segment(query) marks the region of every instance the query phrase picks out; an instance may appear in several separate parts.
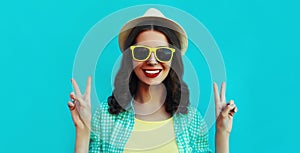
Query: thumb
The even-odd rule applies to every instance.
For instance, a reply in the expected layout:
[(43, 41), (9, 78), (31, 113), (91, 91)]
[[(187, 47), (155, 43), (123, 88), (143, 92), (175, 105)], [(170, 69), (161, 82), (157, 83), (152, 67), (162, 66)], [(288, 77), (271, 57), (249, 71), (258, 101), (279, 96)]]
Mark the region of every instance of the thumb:
[(235, 104), (234, 104), (233, 100), (230, 100), (230, 101), (225, 107), (221, 114), (222, 114), (222, 118), (223, 117), (229, 116), (228, 115), (232, 109), (233, 110), (235, 108)]

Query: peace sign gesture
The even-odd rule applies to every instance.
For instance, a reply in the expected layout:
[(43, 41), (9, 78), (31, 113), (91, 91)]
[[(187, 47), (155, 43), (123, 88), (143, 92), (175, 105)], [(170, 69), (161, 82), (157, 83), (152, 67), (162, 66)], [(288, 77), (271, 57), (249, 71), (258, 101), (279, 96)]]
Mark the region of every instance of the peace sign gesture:
[(222, 82), (220, 94), (219, 93), (218, 89), (218, 85), (214, 82), (213, 86), (214, 90), (215, 103), (216, 111), (216, 116), (217, 120), (216, 127), (218, 131), (226, 132), (230, 133), (232, 128), (233, 116), (237, 111), (237, 108), (233, 100), (230, 100), (227, 104), (226, 101), (225, 94), (226, 90), (226, 86), (225, 82)]
[(76, 129), (84, 130), (88, 130), (90, 129), (91, 115), (91, 103), (90, 99), (91, 85), (91, 76), (89, 76), (87, 81), (85, 93), (82, 96), (80, 89), (75, 80), (76, 79), (71, 79), (72, 84), (74, 88), (76, 94), (73, 92), (70, 93), (70, 97), (72, 101), (69, 101), (68, 104), (69, 108), (71, 112), (72, 118), (75, 125)]

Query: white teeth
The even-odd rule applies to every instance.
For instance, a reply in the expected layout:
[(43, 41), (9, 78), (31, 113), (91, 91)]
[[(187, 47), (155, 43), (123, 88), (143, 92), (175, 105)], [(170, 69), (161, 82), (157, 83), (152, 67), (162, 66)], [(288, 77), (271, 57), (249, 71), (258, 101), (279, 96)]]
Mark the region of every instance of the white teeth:
[(145, 70), (145, 72), (150, 74), (154, 74), (159, 72), (159, 70), (149, 71), (151, 70)]

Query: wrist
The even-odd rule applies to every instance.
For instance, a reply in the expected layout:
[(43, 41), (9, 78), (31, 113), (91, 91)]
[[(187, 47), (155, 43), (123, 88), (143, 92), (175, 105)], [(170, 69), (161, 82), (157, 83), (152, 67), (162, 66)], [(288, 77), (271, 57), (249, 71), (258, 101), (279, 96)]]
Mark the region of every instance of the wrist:
[(76, 136), (79, 136), (83, 138), (89, 138), (90, 134), (90, 130), (87, 128), (82, 128), (84, 129), (80, 128), (76, 128)]
[(216, 153), (229, 153), (229, 133), (225, 130), (217, 130), (216, 133), (215, 137), (215, 141)]
[(225, 138), (229, 138), (230, 134), (230, 132), (224, 129), (218, 129), (217, 127), (216, 134)]

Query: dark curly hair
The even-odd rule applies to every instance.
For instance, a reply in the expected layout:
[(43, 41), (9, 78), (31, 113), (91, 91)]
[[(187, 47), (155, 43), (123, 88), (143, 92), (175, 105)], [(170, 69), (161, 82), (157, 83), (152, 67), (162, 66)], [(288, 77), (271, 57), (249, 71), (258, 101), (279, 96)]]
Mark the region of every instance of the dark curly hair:
[(183, 67), (182, 56), (180, 51), (181, 47), (178, 37), (180, 34), (173, 30), (166, 27), (160, 26), (154, 22), (150, 22), (146, 24), (144, 23), (131, 29), (126, 41), (125, 41), (123, 54), (122, 59), (121, 66), (116, 76), (114, 84), (114, 90), (111, 96), (108, 97), (109, 113), (118, 115), (120, 113), (126, 111), (126, 107), (129, 106), (131, 101), (135, 94), (137, 90), (137, 85), (139, 80), (133, 70), (132, 57), (131, 53), (128, 48), (132, 45), (136, 43), (136, 39), (139, 34), (144, 31), (149, 30), (153, 30), (158, 31), (164, 34), (167, 38), (169, 44), (176, 49), (171, 63), (171, 67), (169, 72), (163, 83), (165, 86), (167, 91), (167, 95), (164, 103), (166, 112), (172, 116), (176, 113), (187, 114), (187, 107), (189, 104), (189, 91), (186, 83), (182, 80), (183, 72)]

